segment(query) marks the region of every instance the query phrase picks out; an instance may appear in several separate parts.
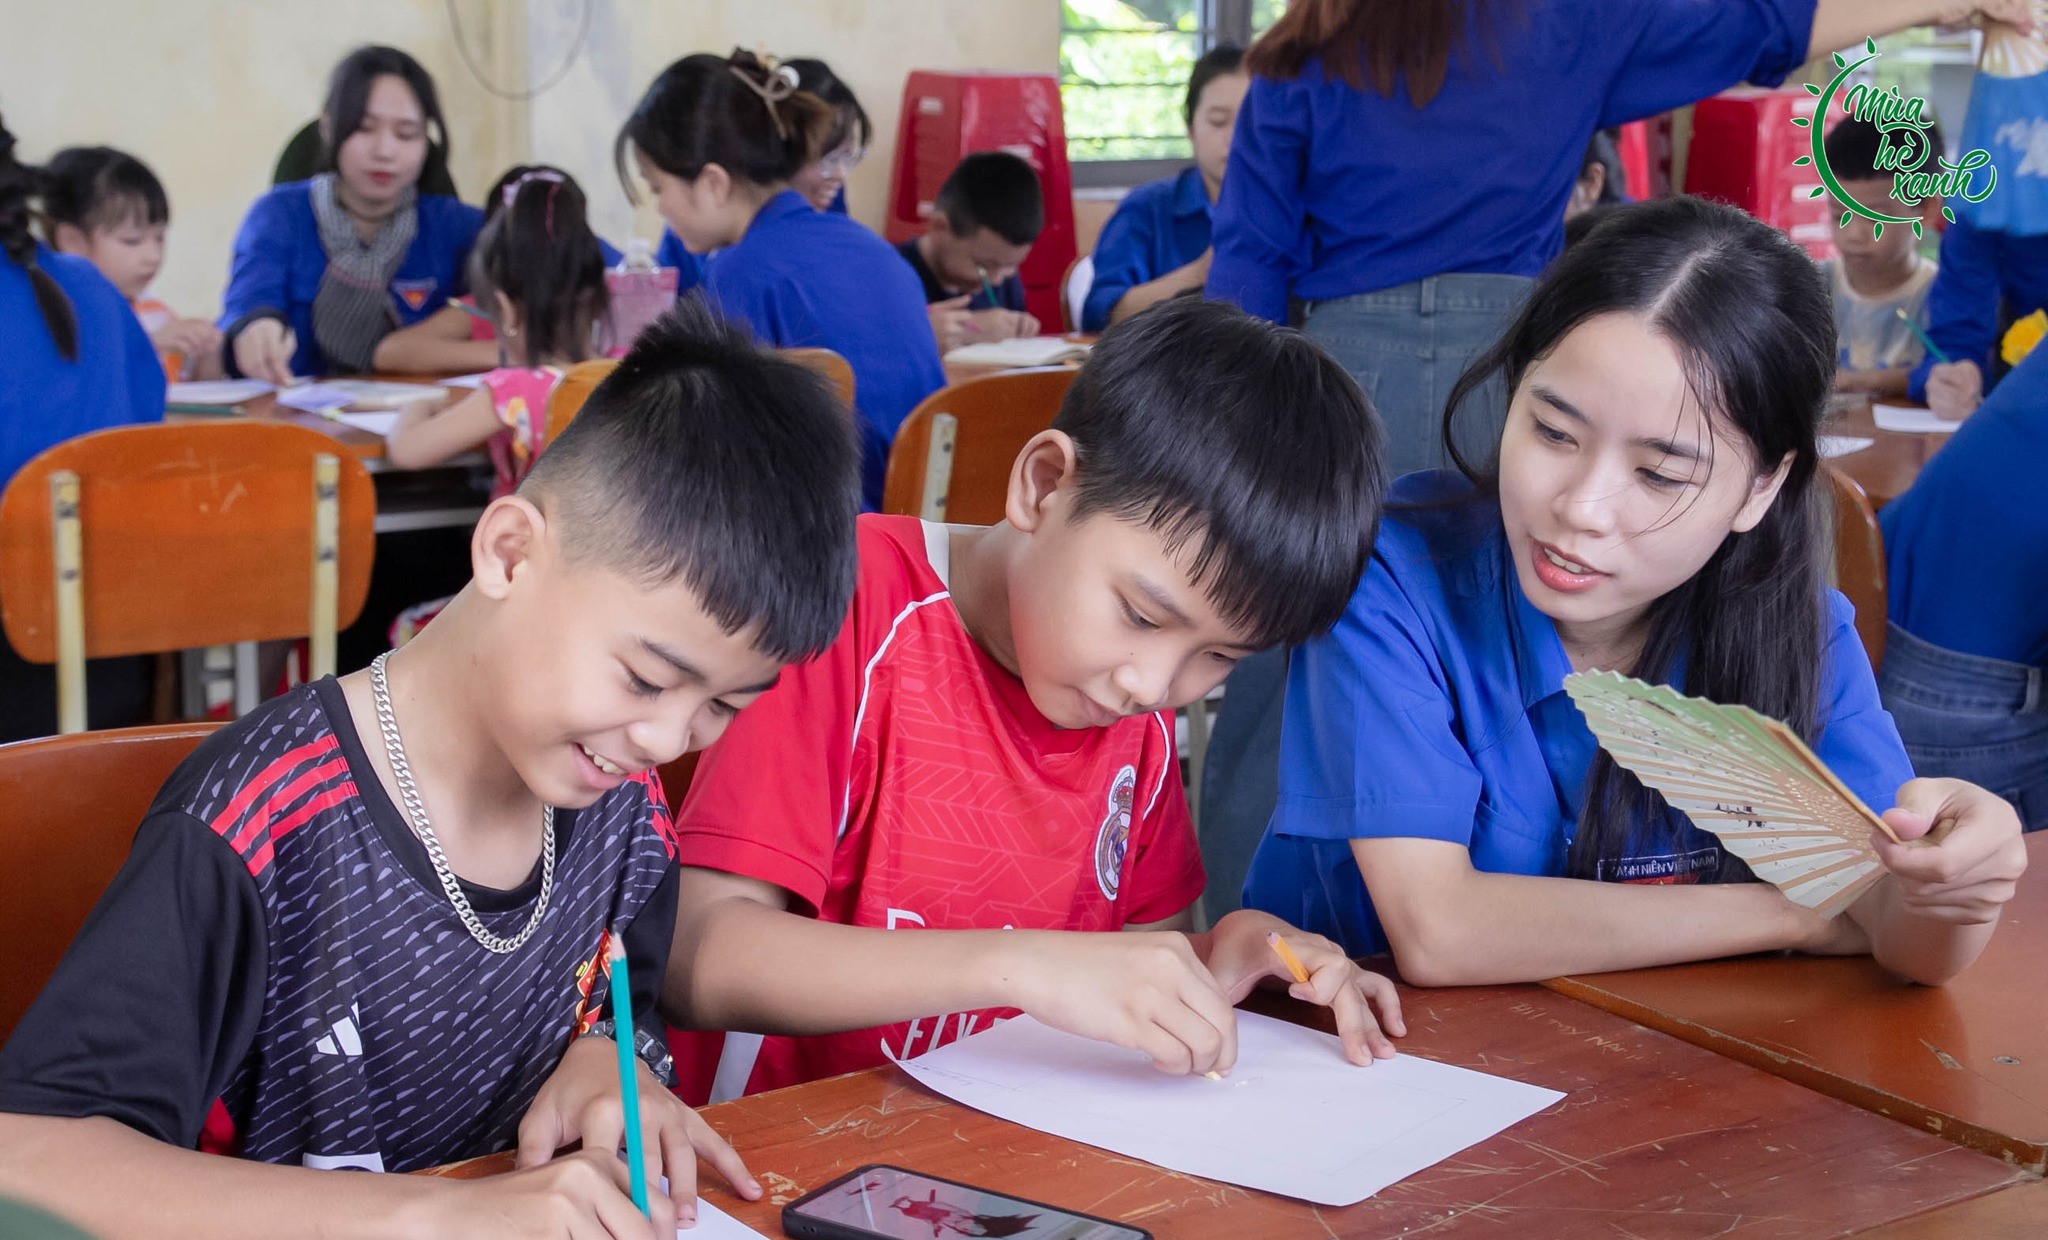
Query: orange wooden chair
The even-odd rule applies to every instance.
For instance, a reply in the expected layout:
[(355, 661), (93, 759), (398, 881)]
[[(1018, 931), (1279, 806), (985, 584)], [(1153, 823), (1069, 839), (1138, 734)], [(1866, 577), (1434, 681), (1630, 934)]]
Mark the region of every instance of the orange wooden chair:
[(570, 367), (549, 396), (546, 414), (546, 443), (552, 443), (580, 410), (594, 389), (617, 368), (618, 359), (598, 358), (579, 362)]
[(1049, 427), (1078, 371), (1071, 367), (1043, 367), (997, 372), (950, 385), (929, 396), (911, 411), (898, 430), (887, 463), (883, 507), (886, 512), (955, 523), (988, 524), (1001, 520), (1009, 475), (1020, 449), (1034, 435)]
[(854, 407), (856, 391), (855, 377), (850, 365), (842, 355), (828, 348), (786, 348), (780, 351), (784, 358), (813, 370), (831, 383), (843, 404), (850, 408)]
[(0, 905), (0, 1029), (3, 1043), (44, 985), (93, 906), (129, 852), (134, 832), (170, 771), (219, 725), (198, 723), (91, 732), (0, 745)]
[(59, 444), (29, 461), (0, 494), (0, 624), (24, 661), (57, 665), (60, 733), (85, 730), (85, 659), (310, 636), (309, 675), (318, 677), (335, 671), (337, 631), (361, 614), (374, 553), (375, 494), (365, 466), (320, 431), (251, 421), (108, 428)]
[(1876, 512), (1863, 487), (1841, 470), (1825, 463), (1823, 468), (1832, 492), (1834, 521), (1834, 580), (1855, 609), (1855, 625), (1874, 669), (1881, 666), (1886, 638), (1888, 604), (1887, 560)]

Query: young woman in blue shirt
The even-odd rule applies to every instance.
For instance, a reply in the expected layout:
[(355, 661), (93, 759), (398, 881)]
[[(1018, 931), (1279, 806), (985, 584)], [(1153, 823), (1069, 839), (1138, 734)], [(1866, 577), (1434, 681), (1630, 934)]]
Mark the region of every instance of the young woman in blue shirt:
[(230, 372), (282, 384), (293, 376), (394, 369), (399, 361), (426, 371), (474, 369), (475, 351), (455, 341), (445, 357), (408, 349), (403, 359), (380, 358), (380, 346), (394, 330), (423, 321), (464, 290), (467, 259), (482, 220), (482, 212), (449, 196), (419, 194), (416, 187), (431, 141), (448, 142), (432, 80), (414, 58), (392, 47), (366, 46), (343, 58), (332, 75), (320, 122), (327, 170), (307, 181), (277, 185), (252, 205), (236, 237), (221, 322)]
[[(1457, 384), (1460, 397), (1498, 375), (1510, 397), (1492, 465), (1404, 478), (1348, 614), (1333, 633), (1300, 649), (1291, 665), (1280, 757), (1281, 799), (1247, 882), (1246, 900), (1363, 952), (1390, 949), (1410, 981), (1434, 985), (1520, 981), (1774, 949), (1870, 954), (1904, 978), (1938, 984), (1981, 952), (2026, 862), (2011, 805), (1959, 779), (1914, 779), (1840, 595), (1825, 586), (1827, 549), (1816, 435), (1836, 363), (1829, 295), (1811, 261), (1782, 234), (1729, 207), (1677, 198), (1620, 208), (1539, 282), (1505, 334)], [(1840, 916), (1827, 921), (1751, 878), (1745, 865), (1601, 752), (1561, 685), (1572, 670), (1614, 669), (1785, 720), (1908, 844), (1872, 837), (1887, 874)]]
[(846, 216), (818, 210), (791, 186), (791, 178), (817, 158), (836, 121), (830, 107), (798, 87), (795, 72), (738, 50), (731, 57), (697, 54), (673, 63), (658, 76), (623, 127), (616, 147), (623, 179), (628, 154), (671, 230), (692, 254), (717, 254), (706, 266), (704, 295), (720, 313), (747, 324), (760, 342), (784, 348), (825, 347), (843, 355), (854, 372), (866, 508), (879, 508), (888, 450), (898, 426), (913, 406), (945, 383), (919, 280), (886, 242)]

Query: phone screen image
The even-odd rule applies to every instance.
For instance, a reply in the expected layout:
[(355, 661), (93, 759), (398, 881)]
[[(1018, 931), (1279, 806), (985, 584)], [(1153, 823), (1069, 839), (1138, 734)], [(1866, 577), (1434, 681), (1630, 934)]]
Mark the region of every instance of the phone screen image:
[(894, 1240), (955, 1240), (959, 1237), (1002, 1237), (1011, 1240), (1139, 1240), (1148, 1234), (1141, 1230), (1082, 1216), (996, 1193), (889, 1167), (869, 1167), (790, 1206), (791, 1215), (843, 1227), (854, 1233)]

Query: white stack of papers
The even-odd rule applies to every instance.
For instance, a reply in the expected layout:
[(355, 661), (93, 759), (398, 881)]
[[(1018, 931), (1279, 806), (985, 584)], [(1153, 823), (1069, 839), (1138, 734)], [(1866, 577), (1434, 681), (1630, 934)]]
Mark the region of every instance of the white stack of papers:
[(1878, 428), (1888, 431), (1904, 433), (1953, 433), (1962, 423), (1942, 418), (1929, 409), (1915, 407), (1880, 404), (1872, 406), (1873, 419)]
[(919, 1082), (955, 1101), (1024, 1126), (1187, 1173), (1328, 1205), (1352, 1205), (1546, 1108), (1564, 1094), (1404, 1054), (1363, 1068), (1344, 1059), (1339, 1041), (1327, 1034), (1255, 1014), (1238, 1013), (1239, 1055), (1229, 1077), (1163, 1075), (1142, 1053), (1051, 1029), (1026, 1015), (899, 1064)]
[(1048, 365), (1086, 358), (1092, 346), (1075, 343), (1057, 335), (1051, 335), (972, 344), (953, 349), (944, 356), (947, 362), (959, 365), (976, 365), (1026, 367)]
[(273, 385), (259, 380), (239, 379), (171, 383), (167, 389), (167, 403), (177, 405), (234, 406), (272, 392)]

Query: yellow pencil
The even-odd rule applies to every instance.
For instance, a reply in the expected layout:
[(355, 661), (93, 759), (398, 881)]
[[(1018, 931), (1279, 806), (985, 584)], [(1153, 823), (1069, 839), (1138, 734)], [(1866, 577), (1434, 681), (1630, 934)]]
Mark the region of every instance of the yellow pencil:
[(1302, 963), (1278, 932), (1269, 932), (1266, 937), (1269, 944), (1278, 955), (1298, 984), (1306, 984), (1310, 982), (1310, 975)]

